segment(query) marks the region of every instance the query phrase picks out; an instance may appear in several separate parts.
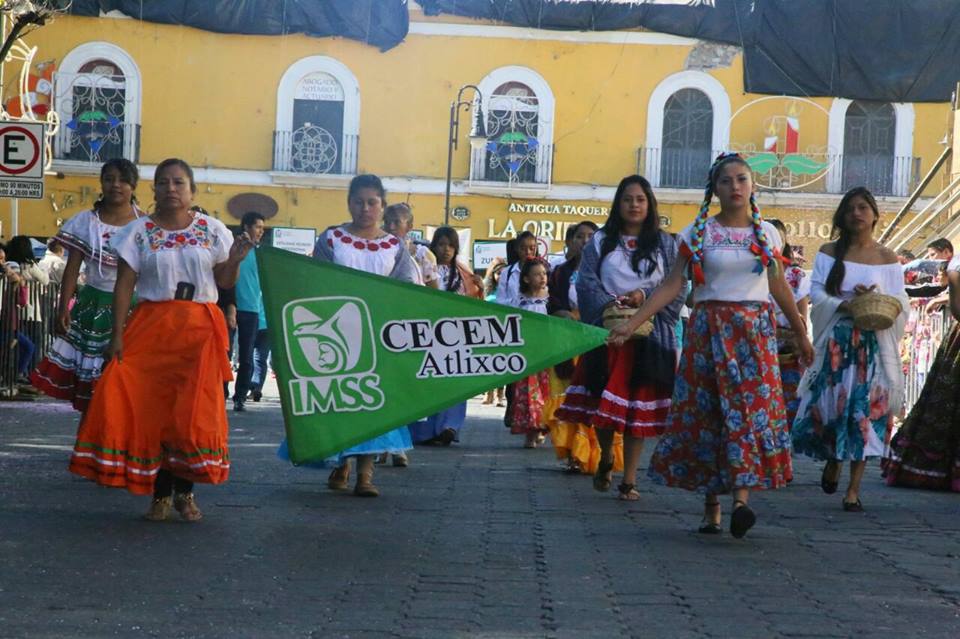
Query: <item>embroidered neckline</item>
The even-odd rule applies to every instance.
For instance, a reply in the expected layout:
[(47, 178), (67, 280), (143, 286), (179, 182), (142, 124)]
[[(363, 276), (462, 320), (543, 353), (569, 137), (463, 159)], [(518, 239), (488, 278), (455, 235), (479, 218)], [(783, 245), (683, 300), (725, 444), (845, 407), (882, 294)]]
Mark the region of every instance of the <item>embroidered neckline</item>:
[(187, 227), (177, 230), (168, 230), (164, 229), (149, 217), (144, 224), (144, 232), (151, 251), (159, 251), (165, 249), (196, 247), (207, 249), (211, 247), (212, 243), (211, 229), (206, 219), (198, 213), (196, 213), (191, 224)]
[(386, 234), (376, 239), (368, 239), (355, 236), (346, 231), (343, 227), (338, 227), (333, 230), (332, 237), (328, 236), (327, 241), (328, 246), (332, 248), (335, 244), (335, 240), (338, 240), (340, 244), (348, 245), (357, 250), (367, 250), (371, 252), (376, 252), (382, 250), (387, 250), (399, 246), (400, 242), (399, 238), (390, 234)]

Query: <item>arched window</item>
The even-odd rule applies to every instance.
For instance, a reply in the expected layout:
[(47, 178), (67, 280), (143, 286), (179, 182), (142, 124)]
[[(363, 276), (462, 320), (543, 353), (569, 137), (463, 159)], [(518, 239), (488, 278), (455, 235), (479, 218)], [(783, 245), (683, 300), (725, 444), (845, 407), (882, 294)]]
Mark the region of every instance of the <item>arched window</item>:
[(728, 147), (731, 110), (729, 97), (723, 85), (714, 77), (702, 71), (685, 70), (671, 75), (660, 82), (651, 94), (647, 109), (646, 146), (641, 148), (638, 157), (638, 172), (642, 174), (655, 186), (681, 188), (702, 188), (714, 154)]
[(130, 56), (120, 48), (108, 43), (96, 42), (82, 45), (69, 53), (64, 59), (58, 72), (54, 74), (54, 104), (63, 122), (54, 142), (54, 156), (57, 160), (99, 164), (107, 160), (121, 157), (137, 162), (139, 158), (139, 139), (141, 92), (139, 70)]
[(704, 92), (693, 88), (683, 88), (669, 97), (664, 108), (663, 121), (663, 137), (660, 161), (660, 187), (692, 188), (703, 186), (705, 167), (710, 167), (712, 154), (713, 109), (709, 98)]
[(544, 79), (532, 70), (521, 67), (504, 67), (493, 72), (480, 83), (488, 142), (486, 148), (471, 151), (471, 179), (515, 185), (549, 184), (551, 176), (554, 98)]
[(842, 164), (843, 180), (842, 189), (846, 190), (856, 186), (866, 186), (877, 194), (893, 194), (895, 147), (896, 117), (893, 107), (887, 103), (853, 101), (847, 109), (844, 122), (844, 150)]
[(915, 116), (913, 105), (909, 103), (881, 103), (835, 98), (830, 108), (828, 140), (828, 148), (835, 159), (827, 173), (827, 191), (833, 193), (841, 193), (853, 186), (865, 185), (877, 195), (907, 196), (920, 176), (920, 160), (912, 156)]
[(274, 144), (274, 170), (310, 174), (356, 174), (359, 125), (359, 87), (355, 77), (346, 67), (334, 59), (323, 56), (313, 56), (298, 61), (288, 69), (281, 80), (278, 92), (277, 121)]

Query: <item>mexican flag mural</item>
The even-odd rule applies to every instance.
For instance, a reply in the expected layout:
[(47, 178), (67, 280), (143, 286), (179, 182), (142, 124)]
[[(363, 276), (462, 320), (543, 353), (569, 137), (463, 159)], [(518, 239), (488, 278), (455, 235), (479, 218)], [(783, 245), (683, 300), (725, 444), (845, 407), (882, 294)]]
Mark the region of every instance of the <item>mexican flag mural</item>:
[(321, 459), (356, 444), (449, 407), (485, 391), (532, 374), (602, 344), (608, 331), (569, 320), (549, 317), (373, 275), (264, 246), (256, 251), (263, 291), (290, 456), (295, 463)]

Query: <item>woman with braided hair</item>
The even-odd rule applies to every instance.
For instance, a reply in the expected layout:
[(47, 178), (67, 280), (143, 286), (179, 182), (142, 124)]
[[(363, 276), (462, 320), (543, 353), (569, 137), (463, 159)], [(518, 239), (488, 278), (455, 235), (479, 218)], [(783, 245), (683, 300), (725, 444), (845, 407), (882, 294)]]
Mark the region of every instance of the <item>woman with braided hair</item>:
[[(741, 539), (757, 520), (747, 503), (750, 490), (783, 488), (792, 477), (790, 438), (786, 422), (777, 356), (776, 323), (769, 300), (771, 293), (798, 335), (801, 362), (810, 363), (813, 351), (791, 291), (778, 264), (782, 240), (773, 226), (763, 221), (754, 198), (751, 171), (744, 159), (736, 154), (721, 154), (710, 169), (704, 201), (696, 220), (679, 234), (680, 254), (668, 277), (646, 300), (630, 320), (611, 332), (609, 343), (621, 344), (638, 326), (671, 303), (684, 289), (685, 273), (693, 280), (693, 309), (674, 387), (667, 428), (650, 461), (648, 476), (657, 483), (705, 493), (704, 520), (698, 531), (707, 534), (720, 534), (720, 494), (733, 493), (730, 533)], [(720, 202), (720, 213), (709, 218), (709, 206), (715, 194)]]

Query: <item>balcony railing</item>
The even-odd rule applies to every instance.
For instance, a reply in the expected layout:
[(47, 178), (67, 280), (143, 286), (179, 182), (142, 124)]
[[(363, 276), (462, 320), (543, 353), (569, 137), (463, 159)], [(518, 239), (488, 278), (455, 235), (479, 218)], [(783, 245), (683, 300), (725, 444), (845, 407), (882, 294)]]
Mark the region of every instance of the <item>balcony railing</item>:
[[(907, 196), (919, 182), (921, 159), (909, 156), (857, 155), (836, 155), (806, 156), (798, 154), (764, 154), (763, 161), (752, 162), (754, 169), (754, 180), (759, 187), (803, 193), (840, 194), (855, 186), (865, 186), (878, 196)], [(701, 189), (705, 186), (707, 172), (718, 151), (640, 147), (637, 156), (637, 172), (650, 180), (653, 186), (662, 188)]]
[(274, 152), (273, 169), (277, 171), (316, 175), (356, 175), (359, 136), (354, 134), (338, 136), (333, 135), (321, 127), (308, 124), (293, 131), (274, 131)]
[(507, 186), (521, 188), (541, 188), (551, 184), (554, 149), (553, 144), (533, 145), (527, 141), (515, 144), (488, 144), (487, 148), (471, 149), (470, 164), (470, 184), (480, 186)]
[(89, 163), (98, 166), (110, 159), (125, 158), (135, 163), (139, 163), (141, 125), (95, 120), (79, 122), (72, 120), (67, 124), (61, 124), (54, 138), (53, 153), (55, 160)]

